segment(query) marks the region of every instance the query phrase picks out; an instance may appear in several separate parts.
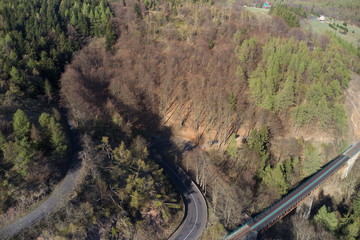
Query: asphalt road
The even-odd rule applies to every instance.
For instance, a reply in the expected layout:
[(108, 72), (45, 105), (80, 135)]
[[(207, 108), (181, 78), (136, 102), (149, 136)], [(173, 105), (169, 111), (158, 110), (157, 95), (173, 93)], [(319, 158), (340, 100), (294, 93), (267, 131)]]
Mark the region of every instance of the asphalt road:
[(79, 133), (76, 129), (72, 129), (69, 123), (64, 120), (68, 119), (65, 116), (67, 115), (65, 109), (60, 109), (63, 119), (63, 126), (65, 126), (65, 130), (69, 138), (69, 158), (71, 158), (70, 165), (65, 177), (54, 189), (47, 200), (46, 200), (39, 206), (27, 215), (23, 217), (15, 222), (8, 225), (0, 230), (0, 240), (4, 240), (9, 239), (13, 237), (25, 229), (30, 227), (38, 222), (45, 217), (54, 212), (61, 206), (66, 203), (69, 199), (70, 194), (74, 191), (77, 183), (77, 179), (80, 177), (81, 167), (81, 161), (78, 156), (78, 154), (82, 149), (80, 141)]
[(240, 239), (249, 239), (253, 236), (256, 236), (258, 232), (270, 225), (274, 222), (281, 218), (288, 213), (297, 206), (297, 204), (305, 198), (315, 189), (329, 178), (341, 168), (346, 162), (357, 154), (360, 150), (360, 141), (342, 154), (330, 162), (306, 181), (283, 198), (279, 201), (271, 206), (260, 214), (224, 238), (227, 240)]
[[(185, 205), (185, 215), (181, 224), (173, 234), (168, 238), (174, 240), (194, 240), (199, 238), (206, 226), (207, 220), (207, 205), (202, 194), (198, 188), (184, 171), (178, 166), (170, 162), (160, 161), (159, 163), (163, 168), (178, 192), (181, 194)], [(68, 198), (74, 189), (77, 183), (76, 179), (79, 177), (81, 168), (79, 164), (73, 164), (70, 168), (67, 174), (60, 184), (56, 186), (49, 198), (38, 207), (27, 215), (15, 222), (7, 226), (0, 230), (0, 239), (5, 240), (11, 238), (25, 229), (35, 224), (45, 217), (52, 213), (68, 200)], [(80, 148), (78, 138), (78, 134), (75, 132), (70, 132), (71, 140), (71, 144), (75, 145), (72, 150), (72, 155), (76, 158), (78, 152)], [(171, 145), (168, 143), (159, 143), (153, 145), (152, 148), (160, 149)], [(74, 161), (75, 163), (79, 163), (78, 161)]]
[[(203, 195), (199, 189), (185, 172), (178, 166), (169, 161), (160, 160), (158, 162), (165, 171), (168, 176), (178, 192), (180, 193), (183, 199), (185, 206), (185, 213), (184, 218), (180, 226), (176, 230), (168, 239), (175, 240), (194, 240), (199, 239), (205, 228), (207, 223), (208, 217), (207, 205)], [(161, 143), (153, 144), (151, 148), (159, 150), (170, 147), (172, 145), (168, 142), (163, 142)]]
[(17, 221), (11, 224), (0, 230), (0, 239), (2, 240), (9, 239), (19, 233), (23, 230), (33, 225), (38, 222), (45, 217), (56, 210), (64, 201), (66, 201), (69, 196), (74, 189), (76, 184), (76, 180), (79, 174), (80, 168), (73, 171), (69, 171), (65, 178), (63, 180), (54, 190), (48, 199), (44, 202), (36, 209)]

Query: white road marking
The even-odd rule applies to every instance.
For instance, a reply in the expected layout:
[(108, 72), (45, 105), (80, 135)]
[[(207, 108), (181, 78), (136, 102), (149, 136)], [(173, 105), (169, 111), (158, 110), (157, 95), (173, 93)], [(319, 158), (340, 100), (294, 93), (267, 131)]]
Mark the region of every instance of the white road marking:
[[(189, 188), (185, 185), (181, 178), (177, 175), (177, 173), (172, 170), (172, 169), (165, 161), (161, 160), (175, 175), (181, 182), (185, 187), (190, 194), (195, 204), (196, 212), (196, 216), (195, 223), (190, 231), (184, 239), (185, 240), (187, 239), (194, 229), (196, 225), (196, 223), (198, 219), (198, 208), (195, 200), (193, 196), (190, 192)], [(193, 184), (192, 180), (189, 178), (191, 182), (191, 184)], [(181, 171), (183, 171), (182, 168)]]
[[(192, 194), (191, 195), (192, 199), (194, 200), (196, 211), (196, 216), (195, 223), (190, 231), (187, 236), (186, 235), (184, 240), (186, 240), (191, 233), (194, 229), (196, 225), (196, 223), (198, 219), (198, 211), (197, 204)], [(193, 184), (192, 182), (191, 184)]]

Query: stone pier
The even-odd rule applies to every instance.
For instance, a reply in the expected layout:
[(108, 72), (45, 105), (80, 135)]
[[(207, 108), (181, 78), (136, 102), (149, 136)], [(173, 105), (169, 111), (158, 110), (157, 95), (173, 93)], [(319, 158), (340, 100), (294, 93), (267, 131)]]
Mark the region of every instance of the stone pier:
[(308, 219), (310, 215), (313, 202), (314, 198), (314, 194), (312, 194), (305, 199), (297, 206), (296, 210), (296, 214), (306, 219)]

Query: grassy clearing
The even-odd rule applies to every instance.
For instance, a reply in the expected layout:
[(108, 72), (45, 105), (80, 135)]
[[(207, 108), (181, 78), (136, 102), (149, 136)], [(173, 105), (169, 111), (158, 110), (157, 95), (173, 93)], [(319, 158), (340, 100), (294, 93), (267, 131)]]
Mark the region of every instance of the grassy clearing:
[[(345, 34), (341, 33), (341, 29), (339, 28), (336, 30), (330, 27), (329, 24), (330, 23), (334, 25), (343, 25), (343, 21), (338, 21), (331, 18), (329, 19), (328, 19), (327, 23), (322, 23), (316, 20), (307, 20), (303, 22), (303, 27), (306, 28), (312, 28), (314, 32), (321, 33), (328, 31), (332, 32), (336, 34), (345, 40), (355, 45), (356, 46), (360, 46), (360, 28), (354, 25), (352, 25), (348, 24), (347, 26), (348, 30), (349, 30), (347, 34)], [(254, 7), (246, 7), (245, 9), (250, 12), (254, 13), (258, 18), (268, 18), (272, 17), (269, 14), (269, 9), (266, 9)]]
[(334, 20), (330, 20), (326, 23), (322, 23), (316, 20), (309, 20), (305, 23), (304, 27), (311, 26), (314, 32), (320, 33), (324, 33), (325, 31), (329, 31), (335, 33), (342, 38), (347, 41), (355, 45), (360, 46), (360, 28), (353, 25), (347, 25), (347, 27), (349, 31), (347, 34), (342, 34), (340, 31), (341, 29), (334, 30), (333, 28), (329, 27), (329, 23), (342, 25), (344, 23), (339, 21)]
[(266, 17), (270, 18), (269, 11), (269, 9), (258, 8), (254, 7), (246, 7), (245, 9), (255, 14), (257, 17), (262, 18)]

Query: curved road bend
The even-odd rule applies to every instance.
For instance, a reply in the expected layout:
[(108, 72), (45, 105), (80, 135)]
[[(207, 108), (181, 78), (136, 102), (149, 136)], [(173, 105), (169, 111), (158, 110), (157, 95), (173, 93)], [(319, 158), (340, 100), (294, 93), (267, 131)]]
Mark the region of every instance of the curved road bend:
[[(161, 160), (157, 162), (165, 171), (173, 184), (182, 197), (185, 205), (185, 214), (181, 224), (176, 230), (169, 238), (171, 240), (194, 240), (199, 239), (205, 228), (207, 223), (208, 218), (208, 214), (207, 205), (203, 195), (199, 189), (185, 172), (180, 167), (175, 164), (171, 162), (166, 162)], [(171, 146), (171, 142), (164, 142), (160, 143), (156, 143), (151, 146), (151, 148), (160, 150), (168, 147)]]
[(24, 217), (0, 230), (0, 239), (2, 240), (9, 239), (19, 233), (23, 230), (31, 226), (40, 221), (40, 220), (56, 210), (62, 203), (64, 201), (69, 197), (71, 193), (74, 189), (77, 181), (75, 180), (78, 178), (79, 174), (81, 168), (79, 167), (73, 171), (71, 170), (69, 171), (63, 180), (55, 189), (48, 199), (44, 202), (37, 208)]
[(80, 136), (79, 132), (75, 129), (71, 129), (69, 122), (65, 122), (66, 116), (66, 109), (60, 109), (61, 114), (63, 118), (65, 129), (69, 137), (69, 147), (70, 145), (69, 153), (72, 160), (69, 169), (66, 174), (64, 178), (54, 189), (47, 200), (46, 200), (38, 207), (27, 215), (13, 223), (8, 225), (0, 230), (0, 240), (10, 239), (25, 229), (37, 223), (42, 219), (53, 212), (65, 202), (76, 187), (77, 181), (80, 175), (81, 167), (81, 161), (78, 156), (78, 154), (82, 149), (80, 141)]
[[(181, 224), (169, 239), (188, 240), (198, 239), (202, 233), (207, 223), (207, 206), (204, 198), (200, 191), (183, 170), (175, 164), (169, 163), (162, 161), (161, 165), (168, 175), (175, 187), (182, 195), (186, 208), (185, 216)], [(37, 208), (24, 217), (0, 230), (0, 239), (3, 240), (11, 238), (25, 229), (35, 224), (48, 215), (55, 211), (70, 195), (74, 189), (81, 169), (81, 166), (72, 166), (63, 180), (54, 190), (50, 197)], [(76, 152), (79, 150), (79, 141), (75, 141), (77, 138), (77, 134), (72, 131), (70, 133), (71, 143), (73, 147), (71, 152), (74, 157)], [(156, 144), (153, 146), (158, 146), (161, 144)], [(169, 145), (169, 143), (161, 145)]]

